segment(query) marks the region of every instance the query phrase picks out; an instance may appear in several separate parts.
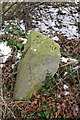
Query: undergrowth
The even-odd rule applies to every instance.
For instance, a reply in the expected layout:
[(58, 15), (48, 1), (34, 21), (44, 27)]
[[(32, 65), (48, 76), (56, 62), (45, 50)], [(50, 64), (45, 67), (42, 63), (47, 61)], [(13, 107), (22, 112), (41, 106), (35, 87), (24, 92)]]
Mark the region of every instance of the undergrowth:
[[(80, 64), (79, 66), (80, 59), (79, 61), (80, 50), (79, 41), (71, 40), (66, 40), (64, 36), (63, 35), (59, 35), (60, 39), (61, 40), (57, 42), (60, 44), (61, 48), (61, 53), (62, 57), (71, 58), (69, 57), (74, 58), (78, 60), (78, 62), (67, 61), (67, 63), (65, 63), (61, 61), (60, 64), (59, 68), (56, 74), (53, 76), (49, 73), (47, 73), (44, 85), (43, 85), (41, 90), (36, 93), (35, 92), (30, 100), (22, 101), (14, 101), (12, 100), (15, 83), (16, 82), (17, 68), (19, 60), (16, 56), (17, 56), (18, 52), (23, 51), (24, 46), (22, 43), (22, 41), (18, 41), (18, 34), (23, 37), (25, 38), (25, 34), (24, 33), (19, 31), (19, 28), (15, 28), (12, 30), (10, 30), (10, 27), (9, 24), (5, 30), (5, 31), (9, 33), (4, 36), (3, 37), (4, 41), (8, 40), (7, 41), (7, 45), (9, 45), (12, 49), (12, 53), (5, 63), (2, 69), (2, 76), (3, 80), (2, 84), (3, 88), (3, 96), (1, 96), (2, 102), (2, 117), (4, 120), (23, 119), (21, 120), (31, 119), (29, 120), (37, 119), (44, 120), (49, 119), (47, 120), (57, 118), (66, 120), (68, 118), (78, 119), (80, 116), (79, 112), (80, 108), (79, 109), (80, 102), (79, 98), (80, 94), (80, 70)], [(66, 87), (68, 88), (64, 88), (64, 85), (68, 86)], [(10, 35), (13, 34), (13, 36)], [(14, 69), (13, 67), (14, 64)]]

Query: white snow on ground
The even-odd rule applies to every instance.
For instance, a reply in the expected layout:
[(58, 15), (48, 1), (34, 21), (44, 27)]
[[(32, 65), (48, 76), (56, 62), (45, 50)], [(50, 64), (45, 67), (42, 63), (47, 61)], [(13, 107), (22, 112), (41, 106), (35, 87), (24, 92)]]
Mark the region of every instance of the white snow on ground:
[(66, 90), (64, 93), (65, 96), (69, 94), (68, 90), (67, 92)]
[(6, 34), (5, 33), (0, 31), (0, 35)]
[(19, 58), (20, 59), (22, 54), (18, 52), (17, 58)]
[(15, 65), (19, 63), (19, 61), (17, 61), (13, 64), (12, 65), (12, 70), (15, 66)]
[(78, 60), (73, 58), (69, 58), (61, 57), (61, 62), (68, 63), (66, 62), (70, 61), (78, 63)]
[(20, 26), (22, 29), (23, 30), (25, 31), (25, 27), (23, 23), (21, 23)]
[(8, 25), (10, 24), (6, 21), (4, 21), (5, 26), (6, 25)]
[(69, 58), (67, 58), (71, 61), (78, 62), (78, 60), (77, 59)]
[(64, 89), (68, 89), (69, 88), (65, 83), (63, 86)]
[(61, 61), (65, 63), (69, 62), (68, 61), (68, 58), (62, 57), (61, 56)]
[(69, 73), (67, 72), (65, 72), (64, 75), (65, 76)]
[(42, 30), (44, 31), (45, 30), (46, 31), (47, 30), (47, 26), (43, 23), (40, 24), (42, 25), (40, 25)]
[(25, 38), (18, 38), (23, 41), (23, 43), (24, 45), (27, 41), (27, 39)]
[(7, 42), (4, 42), (0, 43), (0, 54), (1, 54), (5, 55), (3, 57), (3, 64), (5, 62), (10, 55), (11, 51), (11, 48), (8, 46), (6, 46)]
[[(46, 9), (46, 12), (44, 8), (43, 9), (41, 12), (42, 14), (42, 20), (40, 21), (38, 20), (37, 22), (38, 24), (33, 23), (36, 25), (35, 29), (39, 31), (41, 30), (46, 32), (45, 33), (48, 31), (48, 33), (50, 33), (50, 29), (52, 28), (48, 29), (46, 28), (52, 27), (53, 30), (51, 31), (54, 31), (58, 33), (58, 34), (60, 33), (64, 34), (67, 38), (68, 39), (77, 39), (79, 37), (78, 30), (78, 25), (77, 27), (76, 23), (78, 20), (78, 16), (79, 16), (78, 14), (74, 14), (74, 18), (69, 12), (69, 8), (64, 8), (60, 11), (62, 11), (62, 13), (67, 13), (64, 15), (59, 15), (58, 12), (59, 9), (57, 8), (52, 8), (52, 6), (48, 7), (49, 9), (50, 10)], [(59, 25), (63, 26), (60, 28), (56, 27), (56, 25), (61, 26)], [(75, 8), (71, 8), (74, 10), (75, 12)], [(58, 21), (61, 21), (61, 23), (58, 23)], [(52, 35), (52, 39), (54, 40), (54, 38)], [(38, 13), (40, 12), (36, 13), (39, 15)], [(51, 15), (52, 19), (50, 17)], [(33, 21), (35, 21), (34, 19)]]
[(56, 36), (51, 39), (57, 41), (60, 39)]
[(7, 55), (11, 52), (11, 48), (8, 46), (6, 46), (7, 42), (3, 42), (1, 43), (0, 44), (0, 49), (1, 49), (0, 53), (5, 54), (3, 55)]
[(80, 66), (77, 66), (72, 69), (74, 70), (80, 68)]

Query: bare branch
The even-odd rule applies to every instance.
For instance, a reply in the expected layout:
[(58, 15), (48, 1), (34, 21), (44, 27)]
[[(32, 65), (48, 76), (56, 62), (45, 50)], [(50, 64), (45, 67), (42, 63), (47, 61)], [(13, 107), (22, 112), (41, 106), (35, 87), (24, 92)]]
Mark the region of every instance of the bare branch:
[(7, 13), (5, 12), (7, 12), (17, 3), (12, 3), (14, 4), (10, 4), (12, 5), (8, 7), (2, 14), (3, 15)]

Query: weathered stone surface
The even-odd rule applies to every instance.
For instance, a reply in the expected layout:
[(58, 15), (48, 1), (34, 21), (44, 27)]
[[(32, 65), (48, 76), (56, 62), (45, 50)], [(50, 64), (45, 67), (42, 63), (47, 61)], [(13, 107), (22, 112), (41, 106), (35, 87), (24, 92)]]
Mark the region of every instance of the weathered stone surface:
[(26, 54), (24, 56), (21, 60), (18, 67), (18, 71), (16, 81), (14, 93), (14, 95), (13, 99), (16, 100), (22, 100), (29, 99), (32, 95), (32, 94), (40, 89), (43, 84), (44, 79), (45, 81), (45, 76), (47, 72), (47, 70), (52, 73), (53, 76), (56, 72), (59, 66), (60, 56), (61, 56), (60, 53), (60, 48), (58, 44), (54, 41), (44, 35), (43, 35), (40, 33), (32, 30), (29, 36), (28, 41), (25, 46), (24, 50)]

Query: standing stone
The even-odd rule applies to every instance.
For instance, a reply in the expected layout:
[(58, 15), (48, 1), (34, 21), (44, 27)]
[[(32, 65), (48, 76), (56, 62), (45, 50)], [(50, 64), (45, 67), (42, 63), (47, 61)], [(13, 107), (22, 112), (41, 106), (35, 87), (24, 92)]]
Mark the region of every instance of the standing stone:
[(15, 86), (13, 99), (16, 100), (25, 100), (31, 98), (31, 97), (33, 93), (38, 91), (42, 86), (43, 84), (44, 79), (45, 81), (45, 75), (46, 77), (47, 70), (52, 73), (53, 76), (56, 72), (59, 66), (60, 58), (61, 54), (60, 56), (60, 47), (57, 43), (46, 36), (38, 32), (32, 30), (29, 35), (28, 41), (25, 46), (24, 51), (25, 55), (24, 56), (21, 60), (18, 66), (16, 82)]

